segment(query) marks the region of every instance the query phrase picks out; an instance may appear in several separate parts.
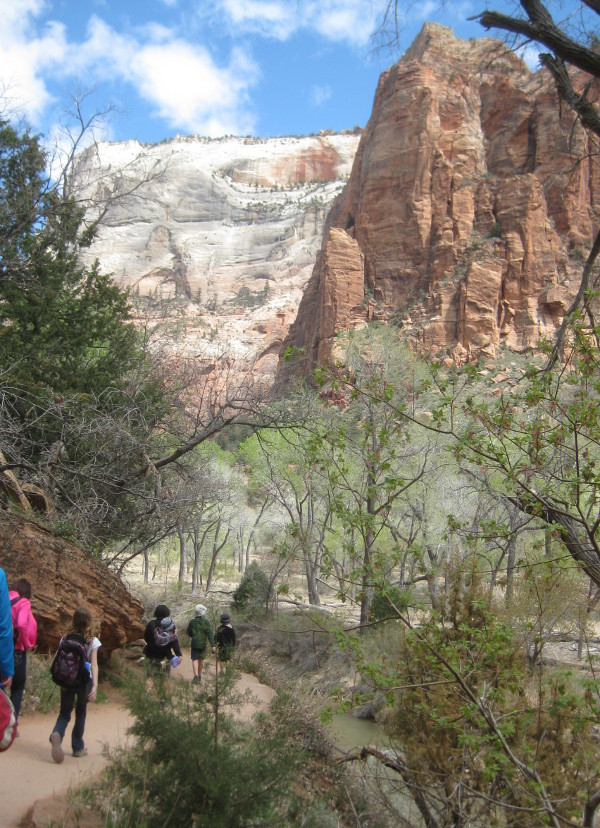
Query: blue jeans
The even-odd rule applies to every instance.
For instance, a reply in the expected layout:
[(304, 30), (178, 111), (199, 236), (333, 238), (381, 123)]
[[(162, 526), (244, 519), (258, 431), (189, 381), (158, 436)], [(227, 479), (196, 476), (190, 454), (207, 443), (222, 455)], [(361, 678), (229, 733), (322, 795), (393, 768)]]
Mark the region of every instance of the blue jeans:
[(81, 688), (75, 689), (71, 689), (61, 688), (60, 712), (54, 727), (53, 732), (58, 732), (63, 740), (68, 725), (70, 721), (73, 709), (75, 706), (75, 723), (72, 732), (71, 739), (72, 749), (74, 752), (82, 750), (84, 746), (83, 736), (84, 732), (86, 716), (88, 696), (91, 691), (92, 684), (91, 680)]
[(26, 682), (27, 656), (26, 651), (22, 651), (14, 650), (14, 674), (10, 689), (10, 695), (15, 711), (16, 717), (18, 718), (22, 702), (23, 695)]

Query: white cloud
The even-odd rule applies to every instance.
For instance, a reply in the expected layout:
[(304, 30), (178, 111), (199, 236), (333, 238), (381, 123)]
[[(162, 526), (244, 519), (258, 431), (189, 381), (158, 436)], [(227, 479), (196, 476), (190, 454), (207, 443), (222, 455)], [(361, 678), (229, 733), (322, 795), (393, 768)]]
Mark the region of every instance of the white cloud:
[(303, 22), (307, 26), (313, 26), (320, 35), (327, 39), (335, 41), (345, 41), (355, 45), (363, 46), (367, 43), (375, 30), (378, 22), (378, 13), (377, 4), (362, 2), (358, 0), (327, 0), (310, 6)]
[(205, 48), (173, 36), (172, 32), (162, 27), (150, 27), (144, 32), (151, 40), (144, 42), (118, 34), (103, 21), (96, 17), (90, 21), (88, 39), (72, 58), (72, 63), (79, 66), (80, 72), (91, 65), (99, 77), (124, 79), (134, 86), (140, 96), (154, 106), (157, 114), (166, 120), (172, 128), (214, 136), (229, 133), (245, 134), (252, 130), (254, 120), (247, 108), (247, 92), (259, 75), (252, 59), (240, 50), (233, 50), (227, 65), (219, 67)]
[[(133, 35), (122, 35), (97, 16), (90, 19), (84, 42), (68, 41), (65, 26), (51, 22), (40, 35), (34, 29), (35, 17), (45, 9), (41, 0), (0, 0), (0, 13), (5, 12), (6, 25), (0, 31), (0, 79), (6, 88), (4, 108), (19, 109), (36, 125), (41, 121), (41, 115), (54, 103), (45, 80), (46, 72), (73, 84), (77, 78), (93, 78), (102, 81), (126, 81), (154, 108), (156, 115), (166, 120), (175, 129), (213, 136), (230, 133), (246, 134), (253, 131), (254, 119), (248, 105), (248, 91), (258, 78), (258, 70), (251, 58), (240, 49), (234, 49), (224, 65), (218, 65), (206, 48), (175, 36), (166, 26), (151, 24)], [(15, 14), (14, 5), (19, 7), (20, 14)]]
[(243, 31), (255, 33), (281, 40), (286, 40), (293, 34), (300, 30), (313, 30), (323, 37), (333, 41), (343, 41), (358, 45), (364, 45), (373, 33), (382, 10), (382, 0), (374, 0), (370, 3), (363, 0), (221, 0), (221, 7), (233, 28)]
[(320, 107), (330, 99), (332, 95), (332, 90), (330, 86), (326, 86), (314, 85), (310, 91), (310, 104), (316, 107)]
[(245, 31), (259, 34), (281, 40), (286, 40), (298, 27), (297, 4), (288, 2), (288, 0), (222, 0), (222, 7), (234, 28), (240, 28)]
[(0, 29), (0, 74), (3, 96), (10, 108), (18, 110), (25, 114), (37, 126), (42, 113), (52, 100), (43, 77), (43, 73), (54, 68), (64, 60), (66, 45), (65, 27), (58, 23), (49, 24), (39, 37), (33, 28), (35, 19), (44, 9), (45, 4), (40, 0), (0, 0), (0, 18), (2, 22)]
[(172, 127), (184, 128), (197, 133), (213, 135), (248, 131), (248, 115), (243, 113), (244, 93), (252, 79), (253, 73), (240, 71), (240, 66), (251, 66), (250, 62), (235, 53), (228, 67), (223, 68), (216, 65), (207, 51), (178, 40), (173, 40), (168, 43), (144, 46), (137, 51), (131, 72), (132, 79), (143, 97), (155, 105), (160, 116), (166, 119)]

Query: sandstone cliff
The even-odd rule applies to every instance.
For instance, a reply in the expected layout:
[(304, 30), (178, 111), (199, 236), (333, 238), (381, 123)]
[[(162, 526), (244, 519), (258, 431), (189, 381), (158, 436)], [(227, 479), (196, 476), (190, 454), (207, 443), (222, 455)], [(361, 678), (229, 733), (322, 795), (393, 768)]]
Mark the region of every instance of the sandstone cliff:
[(251, 138), (179, 138), (156, 145), (141, 145), (136, 142), (99, 144), (80, 155), (72, 183), (76, 195), (88, 199), (90, 218), (106, 207), (95, 241), (83, 255), (86, 265), (98, 258), (102, 271), (112, 274), (116, 282), (131, 289), (140, 315), (147, 313), (171, 321), (171, 332), (163, 324), (162, 337), (171, 337), (174, 350), (212, 358), (226, 354), (229, 360), (256, 360), (256, 370), (270, 381), (276, 368), (278, 352), (292, 322), (313, 267), (329, 208), (348, 178), (359, 138), (351, 133), (298, 138), (257, 139)]
[(349, 181), (328, 217), (321, 251), (284, 348), (292, 345), (302, 356), (279, 366), (279, 381), (286, 382), (292, 374), (309, 377), (315, 365), (331, 359), (334, 335), (374, 318), (399, 322), (412, 345), (429, 357), (450, 354), (457, 362), (495, 355), (502, 345), (521, 351), (535, 347), (541, 338), (553, 336), (576, 289), (584, 259), (599, 221), (598, 162), (586, 135), (566, 108), (561, 108), (550, 77), (543, 71), (534, 73), (500, 42), (489, 39), (464, 42), (439, 25), (427, 24), (401, 60), (381, 76), (370, 120), (363, 133)]

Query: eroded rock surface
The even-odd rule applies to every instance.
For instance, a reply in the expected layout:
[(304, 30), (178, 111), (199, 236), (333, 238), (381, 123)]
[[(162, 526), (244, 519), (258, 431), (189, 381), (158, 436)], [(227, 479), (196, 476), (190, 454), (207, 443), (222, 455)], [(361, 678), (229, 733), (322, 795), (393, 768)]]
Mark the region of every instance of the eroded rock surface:
[(161, 337), (170, 338), (174, 349), (187, 354), (256, 362), (256, 371), (271, 379), (276, 368), (279, 349), (294, 318), (321, 243), (325, 220), (333, 201), (348, 178), (360, 136), (351, 133), (267, 139), (235, 138), (218, 139), (178, 138), (155, 145), (141, 145), (136, 142), (98, 144), (81, 155), (73, 182), (79, 198), (82, 194), (101, 210), (108, 204), (93, 245), (82, 255), (88, 265), (98, 258), (102, 270), (133, 292), (140, 315), (147, 313), (162, 320)]
[[(428, 23), (400, 61), (381, 76), (370, 121), (363, 133), (350, 178), (328, 217), (322, 248), (285, 346), (293, 346), (300, 357), (280, 365), (279, 378), (283, 383), (293, 374), (307, 376), (331, 351), (335, 334), (373, 318), (399, 322), (414, 347), (430, 357), (450, 355), (459, 362), (495, 355), (502, 344), (521, 352), (536, 346), (543, 337), (553, 337), (579, 283), (582, 265), (599, 220), (598, 159), (587, 137), (566, 106), (560, 106), (551, 78), (544, 70), (534, 73), (502, 43), (487, 38), (468, 42), (456, 39), (450, 29)], [(348, 236), (348, 244), (333, 240), (340, 231)]]
[(107, 657), (113, 650), (144, 635), (143, 604), (130, 594), (119, 577), (74, 544), (53, 535), (34, 522), (6, 513), (0, 523), (0, 565), (4, 568), (10, 585), (11, 579), (26, 577), (32, 584), (32, 609), (38, 623), (38, 649), (42, 652), (54, 651), (61, 636), (68, 631), (72, 614), (78, 603), (89, 606), (99, 624), (98, 634), (102, 644), (102, 656)]

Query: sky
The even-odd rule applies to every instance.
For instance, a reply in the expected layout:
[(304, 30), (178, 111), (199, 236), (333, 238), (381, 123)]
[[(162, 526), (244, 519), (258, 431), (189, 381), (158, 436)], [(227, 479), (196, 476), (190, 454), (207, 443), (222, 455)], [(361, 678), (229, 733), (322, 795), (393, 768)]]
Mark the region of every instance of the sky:
[[(479, 37), (488, 34), (468, 17), (482, 11), (486, 0), (422, 1), (399, 7), (403, 16), (400, 48), (394, 51), (374, 49), (373, 37), (380, 22), (385, 0), (0, 0), (0, 83), (2, 112), (20, 116), (34, 131), (50, 137), (67, 124), (75, 100), (80, 100), (84, 119), (96, 112), (109, 110), (101, 138), (153, 143), (179, 135), (250, 135), (260, 137), (310, 134), (325, 130), (339, 131), (365, 125), (370, 115), (379, 74), (398, 59), (427, 20), (451, 26), (459, 37)], [(492, 5), (502, 9), (503, 0)]]

